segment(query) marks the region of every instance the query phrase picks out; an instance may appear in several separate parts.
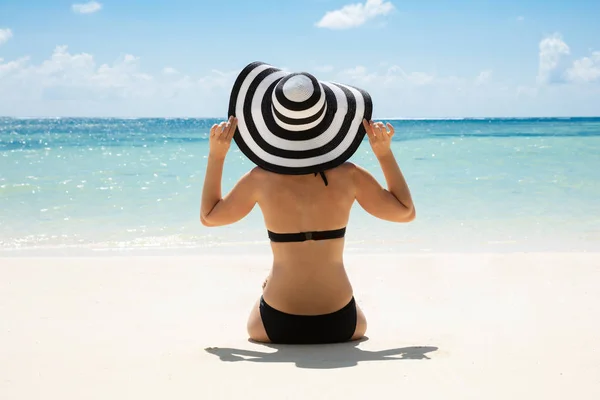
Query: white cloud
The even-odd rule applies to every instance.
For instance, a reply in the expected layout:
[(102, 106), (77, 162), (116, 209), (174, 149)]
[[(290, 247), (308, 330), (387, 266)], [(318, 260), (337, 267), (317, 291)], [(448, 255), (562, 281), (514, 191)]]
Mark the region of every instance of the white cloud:
[(87, 53), (83, 53), (72, 55), (68, 52), (68, 46), (57, 46), (52, 54), (50, 59), (44, 61), (38, 66), (33, 66), (27, 71), (51, 79), (56, 79), (63, 78), (72, 79), (74, 73), (86, 76), (93, 74), (95, 63), (92, 55)]
[[(90, 53), (72, 53), (67, 46), (57, 46), (48, 58), (41, 62), (33, 62), (27, 57), (0, 61), (0, 115), (27, 116), (55, 116), (174, 117), (180, 116), (221, 117), (226, 114), (230, 91), (239, 70), (210, 70), (199, 76), (190, 76), (169, 66), (152, 75), (143, 69), (143, 60), (131, 54), (124, 54), (112, 61), (99, 61)], [(600, 85), (586, 83), (600, 80), (600, 51), (568, 63), (566, 68), (550, 68), (551, 73), (562, 78), (563, 85), (536, 85), (534, 76), (520, 86), (501, 83), (490, 70), (483, 70), (476, 76), (454, 76), (443, 72), (411, 71), (399, 65), (377, 61), (373, 63), (346, 68), (326, 67), (328, 79), (362, 88), (372, 95), (375, 106), (375, 118), (388, 117), (457, 117), (597, 115), (600, 102)], [(552, 57), (548, 57), (548, 47), (562, 54), (567, 46), (556, 43), (550, 46), (544, 46), (545, 61), (552, 67)], [(291, 65), (287, 70), (298, 71), (298, 67)]]
[(437, 80), (434, 75), (424, 72), (414, 72), (406, 73), (400, 66), (394, 65), (383, 70), (370, 72), (365, 66), (357, 66), (353, 68), (343, 70), (338, 74), (340, 79), (346, 79), (354, 83), (362, 85), (367, 85), (371, 84), (384, 86), (392, 84), (406, 84), (414, 86), (421, 86), (433, 84)]
[(12, 31), (8, 28), (3, 28), (5, 29), (0, 28), (0, 45), (1, 45), (9, 40), (13, 35)]
[(230, 71), (226, 72), (214, 69), (211, 72), (211, 73), (201, 78), (196, 82), (206, 90), (212, 90), (226, 88), (230, 89), (233, 85), (235, 78), (239, 71)]
[[(412, 72), (408, 74), (406, 72), (399, 77), (407, 82), (418, 86), (427, 85), (434, 83), (435, 79), (434, 75), (423, 72)], [(394, 76), (392, 75), (388, 75), (388, 78)]]
[(94, 13), (101, 10), (102, 8), (102, 4), (95, 1), (91, 1), (87, 3), (77, 4), (73, 4), (72, 7), (73, 12), (81, 14), (89, 14)]
[(175, 75), (179, 74), (179, 71), (177, 69), (170, 67), (165, 67), (163, 70), (163, 74), (168, 75)]
[(523, 16), (519, 16), (515, 19), (519, 22), (521, 22), (525, 21), (525, 17)]
[(492, 76), (492, 71), (490, 70), (486, 70), (484, 71), (483, 71), (476, 77), (475, 82), (476, 85), (483, 85), (489, 83), (490, 80)]
[(538, 84), (554, 84), (558, 83), (565, 84), (571, 83), (582, 84), (590, 83), (600, 81), (600, 51), (595, 51), (589, 56), (574, 60), (570, 65), (567, 58), (570, 54), (570, 49), (559, 34), (555, 34), (545, 38), (540, 42), (539, 65), (537, 80)]
[(366, 0), (365, 4), (360, 3), (347, 5), (338, 10), (327, 12), (316, 25), (321, 28), (338, 29), (345, 29), (357, 27), (363, 24), (369, 20), (381, 15), (386, 15), (393, 11), (394, 7), (392, 3), (381, 0)]
[(570, 54), (569, 46), (564, 42), (559, 34), (554, 34), (543, 39), (539, 45), (539, 66), (537, 80), (540, 84), (557, 83), (563, 81), (564, 64), (563, 63), (564, 57)]
[(205, 76), (196, 79), (178, 72), (169, 67), (154, 76), (143, 71), (140, 58), (127, 53), (110, 63), (98, 63), (92, 55), (87, 53), (70, 53), (67, 46), (57, 46), (48, 59), (37, 64), (32, 63), (28, 57), (7, 61), (0, 61), (0, 115), (31, 116), (58, 116), (62, 115), (79, 116), (218, 116), (226, 113), (229, 93), (237, 72), (227, 72), (213, 70)]
[(3, 60), (4, 59), (0, 58), (0, 79), (4, 76), (6, 76), (13, 72), (18, 70), (29, 61), (29, 57), (25, 57), (3, 64)]
[(344, 79), (348, 79), (352, 82), (357, 82), (362, 84), (370, 82), (380, 77), (374, 73), (369, 73), (366, 67), (360, 65), (355, 67), (343, 70), (338, 74), (342, 80)]
[(517, 96), (519, 97), (523, 96), (536, 97), (538, 93), (539, 89), (536, 87), (522, 86), (518, 86), (517, 89)]
[(591, 57), (584, 57), (574, 61), (572, 66), (565, 71), (565, 77), (569, 82), (578, 83), (584, 83), (600, 81), (600, 52), (597, 51), (592, 53)]

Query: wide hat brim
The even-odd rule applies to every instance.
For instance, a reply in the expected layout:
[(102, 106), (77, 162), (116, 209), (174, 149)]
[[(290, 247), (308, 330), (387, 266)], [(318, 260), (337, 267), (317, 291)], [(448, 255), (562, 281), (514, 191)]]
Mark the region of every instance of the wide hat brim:
[(372, 115), (372, 99), (366, 91), (350, 86), (338, 83), (319, 81), (327, 105), (319, 119), (305, 125), (306, 129), (299, 129), (282, 122), (273, 106), (273, 93), (278, 83), (292, 74), (262, 62), (254, 62), (245, 67), (237, 77), (231, 93), (228, 115), (234, 115), (239, 121), (234, 137), (235, 142), (243, 153), (254, 163), (264, 169), (276, 173), (293, 175), (315, 173), (336, 167), (344, 163), (356, 152), (366, 133), (362, 124), (363, 119), (370, 120)]

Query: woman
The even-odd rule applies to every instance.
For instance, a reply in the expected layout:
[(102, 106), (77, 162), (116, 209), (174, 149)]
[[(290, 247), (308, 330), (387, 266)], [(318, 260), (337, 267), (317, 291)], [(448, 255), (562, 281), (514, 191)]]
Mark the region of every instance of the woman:
[[(319, 81), (308, 73), (288, 73), (264, 63), (256, 62), (249, 65), (239, 74), (232, 91), (229, 108), (230, 120), (211, 127), (209, 142), (210, 148), (201, 204), (201, 222), (206, 226), (220, 226), (233, 223), (243, 218), (258, 204), (263, 214), (273, 254), (272, 269), (263, 287), (263, 294), (252, 309), (247, 326), (249, 337), (257, 342), (290, 343), (329, 343), (360, 339), (366, 332), (367, 324), (364, 314), (356, 304), (343, 262), (344, 234), (354, 200), (373, 216), (392, 222), (410, 222), (416, 217), (410, 192), (390, 147), (395, 128), (371, 121), (372, 102), (369, 94), (359, 88)], [(241, 178), (224, 198), (221, 193), (221, 181), (224, 162), (232, 137), (244, 154), (258, 165)], [(383, 171), (387, 184), (387, 191), (366, 170), (347, 161), (360, 145), (365, 133)]]

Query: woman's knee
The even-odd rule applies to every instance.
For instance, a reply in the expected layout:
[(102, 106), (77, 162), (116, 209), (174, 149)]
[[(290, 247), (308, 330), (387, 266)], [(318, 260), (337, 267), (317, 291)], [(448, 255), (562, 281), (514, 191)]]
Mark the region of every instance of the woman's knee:
[(352, 337), (352, 340), (357, 340), (363, 338), (366, 333), (367, 327), (367, 323), (366, 318), (362, 310), (357, 306), (357, 322), (355, 331)]
[(247, 326), (247, 331), (250, 339), (254, 341), (267, 343), (270, 342), (262, 321), (261, 314), (260, 316), (259, 302), (257, 302), (255, 306), (252, 310), (248, 319)]
[(254, 324), (248, 323), (247, 330), (249, 338), (250, 339), (257, 342), (269, 343), (270, 341), (265, 331), (263, 326), (259, 326), (258, 324)]

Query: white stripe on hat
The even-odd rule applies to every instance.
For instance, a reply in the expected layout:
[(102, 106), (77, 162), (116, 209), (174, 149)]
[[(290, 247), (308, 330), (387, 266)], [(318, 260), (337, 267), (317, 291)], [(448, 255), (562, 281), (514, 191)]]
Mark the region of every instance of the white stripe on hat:
[(285, 116), (289, 118), (296, 119), (300, 119), (309, 117), (314, 115), (319, 112), (322, 108), (326, 101), (326, 97), (323, 88), (321, 90), (321, 95), (318, 101), (315, 105), (308, 109), (299, 111), (290, 110), (281, 105), (275, 95), (275, 91), (273, 91), (272, 98), (272, 102), (275, 109), (280, 113)]
[(326, 112), (326, 106), (323, 111), (321, 116), (316, 120), (310, 123), (302, 125), (296, 125), (288, 124), (282, 121), (274, 113), (273, 117), (275, 121), (280, 127), (289, 131), (299, 131), (297, 132), (305, 131), (309, 129), (313, 128), (319, 124), (325, 118)]

